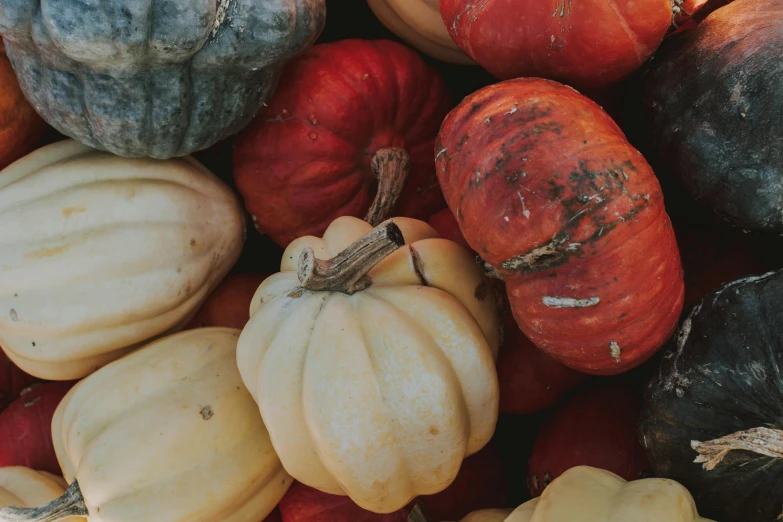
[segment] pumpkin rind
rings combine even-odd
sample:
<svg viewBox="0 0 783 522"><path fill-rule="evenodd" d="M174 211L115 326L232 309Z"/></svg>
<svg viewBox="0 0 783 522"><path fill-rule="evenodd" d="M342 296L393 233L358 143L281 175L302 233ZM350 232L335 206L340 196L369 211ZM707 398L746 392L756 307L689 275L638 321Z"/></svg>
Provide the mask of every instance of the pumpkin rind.
<svg viewBox="0 0 783 522"><path fill-rule="evenodd" d="M368 272L373 285L353 294L302 289L295 271L303 249L310 246L318 259L329 259L372 230L370 225L354 217L341 217L332 223L322 238L304 237L292 242L284 253L280 272L268 278L258 289L251 308L251 318L240 339L236 360L244 380L256 400L284 466L298 481L327 493L348 495L361 507L377 513L390 513L403 507L415 497L440 492L452 483L464 458L480 450L492 437L497 419L498 387L494 363L499 339L499 326L489 284L466 249L441 238L424 222L403 218L393 218L407 242Z"/></svg>
<svg viewBox="0 0 783 522"><path fill-rule="evenodd" d="M325 21L325 0L155 0L135 4L44 0L1 0L0 5L0 29L22 89L37 111L57 130L95 148L123 156L166 158L185 155L210 146L245 126L274 89L284 62L311 45L320 33Z"/></svg>
<svg viewBox="0 0 783 522"><path fill-rule="evenodd" d="M258 230L284 247L297 237L322 234L333 220L344 215L364 218L377 193L378 183L371 170L371 161L379 150L391 147L403 148L410 157L410 172L391 215L425 219L445 205L434 171L432 151L440 124L452 106L450 96L440 75L425 63L415 51L388 40L344 40L315 46L286 68L279 89L247 129L236 138L233 152L234 178Z"/></svg>
<svg viewBox="0 0 783 522"><path fill-rule="evenodd" d="M444 22L451 36L461 49L489 72L501 79L524 77L542 77L561 81L584 88L602 88L619 81L643 64L661 43L672 22L672 0L638 0L634 2L551 0L533 1L440 0L440 8Z"/></svg>
<svg viewBox="0 0 783 522"><path fill-rule="evenodd" d="M783 132L783 64L779 58L783 52L783 0L737 0L711 14L695 28L680 35L656 58L646 79L644 99L662 158L695 198L709 205L723 219L741 229L783 233L783 141L774 138Z"/></svg>
<svg viewBox="0 0 783 522"><path fill-rule="evenodd" d="M760 427L782 430L783 406L783 382L780 377L783 364L783 340L779 326L783 321L783 272L778 271L761 276L752 276L728 283L710 293L695 307L681 326L676 339L663 359L658 374L649 383L640 426L641 435L655 473L676 480L687 486L706 514L723 522L769 522L779 518L783 501L780 484L783 479L783 460L748 451L730 451L714 469L708 470L694 460L700 455L692 448L692 441L710 441L738 432Z"/></svg>
<svg viewBox="0 0 783 522"><path fill-rule="evenodd" d="M272 449L267 432L251 397L243 385L235 363L235 351L239 330L224 328L208 328L182 332L157 341L134 353L105 367L78 383L65 398L56 411L52 425L55 449L66 479L70 482L77 480L92 520L103 522L133 522L139 520L154 520L162 522L258 522L270 513L292 482Z"/></svg>
<svg viewBox="0 0 783 522"><path fill-rule="evenodd" d="M37 507L57 498L64 493L67 485L62 477L56 476L44 471L37 471L19 466L0 468L0 508L9 506L30 507ZM66 517L59 522L86 522L83 517Z"/></svg>
<svg viewBox="0 0 783 522"><path fill-rule="evenodd" d="M0 170L6 166L30 151L41 136L46 127L44 122L25 98L20 89L11 64L6 55L2 40L0 40Z"/></svg>
<svg viewBox="0 0 783 522"><path fill-rule="evenodd" d="M405 41L422 52L435 58L446 62L464 65L474 65L473 61L462 52L452 39L444 25L440 11L438 0L368 0L368 4L381 23Z"/></svg>
<svg viewBox="0 0 783 522"><path fill-rule="evenodd" d="M245 238L245 217L237 197L222 182L192 158L161 160L120 158L68 140L38 150L0 172L0 216L4 223L0 241L0 344L10 359L27 372L45 379L64 380L80 378L157 336L182 328L239 257Z"/></svg>
<svg viewBox="0 0 783 522"><path fill-rule="evenodd" d="M622 132L600 107L571 88L545 79L518 79L486 87L466 98L444 121L436 146L436 168L446 199L469 245L504 279L514 317L525 335L552 357L580 372L596 374L617 374L634 367L651 357L674 332L682 306L684 289L679 252L657 178L641 154L631 146Z"/></svg>
<svg viewBox="0 0 783 522"><path fill-rule="evenodd" d="M476 512L462 522L575 522L617 522L621 521L646 522L714 522L699 516L692 497L683 486L672 480L653 478L627 482L611 472L586 466L577 466L567 471L557 479L544 491L543 495L520 506L503 519L501 511Z"/></svg>

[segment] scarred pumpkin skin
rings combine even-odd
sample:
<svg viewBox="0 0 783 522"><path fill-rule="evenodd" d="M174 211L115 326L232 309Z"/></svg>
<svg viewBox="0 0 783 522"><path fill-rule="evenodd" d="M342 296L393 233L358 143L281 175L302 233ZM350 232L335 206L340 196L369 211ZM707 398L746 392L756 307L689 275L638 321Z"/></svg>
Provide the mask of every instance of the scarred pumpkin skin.
<svg viewBox="0 0 783 522"><path fill-rule="evenodd" d="M577 466L590 466L609 471L629 481L641 478L650 467L643 448L638 440L636 427L642 400L635 390L627 386L615 384L604 384L580 393L566 403L550 417L541 429L535 441L529 462L528 487L532 496L539 496L552 481L571 468Z"/></svg>
<svg viewBox="0 0 783 522"><path fill-rule="evenodd" d="M249 319L249 309L255 291L268 274L238 273L229 276L219 284L217 288L213 291L185 329L209 327L225 327L242 329Z"/></svg>
<svg viewBox="0 0 783 522"><path fill-rule="evenodd" d="M4 46L0 40L0 170L6 166L30 151L41 136L46 126L43 121L24 97L20 89L11 64L6 55Z"/></svg>
<svg viewBox="0 0 783 522"><path fill-rule="evenodd" d="M52 441L51 423L55 411L60 402L75 383L73 380L62 382L38 383L23 390L20 395L0 416L0 466L23 466L33 469L57 474L61 472Z"/></svg>
<svg viewBox="0 0 783 522"><path fill-rule="evenodd" d="M21 391L38 380L37 378L24 372L9 359L1 349L0 352L0 412L4 410L11 402L15 400Z"/></svg>
<svg viewBox="0 0 783 522"><path fill-rule="evenodd" d="M550 78L584 88L606 87L625 77L644 63L661 43L672 22L673 12L672 0L638 0L634 2L590 0L578 1L566 0L519 1L515 0L440 0L441 13L448 32L461 49L489 72L502 79L530 76Z"/></svg>
<svg viewBox="0 0 783 522"><path fill-rule="evenodd" d="M484 88L465 99L444 121L436 147L436 168L447 201L468 243L505 281L513 314L522 331L541 349L575 370L594 374L618 374L639 365L653 355L673 333L682 307L684 288L679 252L658 181L642 155L630 145L621 130L599 106L570 88L548 80L519 78Z"/></svg>
<svg viewBox="0 0 783 522"><path fill-rule="evenodd" d="M712 13L693 30L683 32L657 55L646 78L643 93L651 129L667 167L679 178L695 199L709 205L722 219L739 228L779 234L783 232L783 141L778 138L783 130L783 63L779 58L783 52L783 0L738 0Z"/></svg>
<svg viewBox="0 0 783 522"><path fill-rule="evenodd" d="M107 5L102 2L74 2L59 0L0 0L0 29L23 92L41 116L59 131L89 146L123 156L166 159L204 149L243 128L274 90L283 64L313 43L325 24L325 0L270 0L262 2L251 0L155 0Z"/></svg>
<svg viewBox="0 0 783 522"><path fill-rule="evenodd" d="M411 49L392 41L344 40L315 46L287 67L276 93L251 124L237 138L233 152L234 178L258 230L285 248L293 239L306 235L321 235L333 220L341 216L365 217L376 195L378 184L371 170L371 160L379 149L401 147L410 155L410 173L391 215L425 219L445 205L434 172L432 152L439 125L453 105L442 78Z"/></svg>

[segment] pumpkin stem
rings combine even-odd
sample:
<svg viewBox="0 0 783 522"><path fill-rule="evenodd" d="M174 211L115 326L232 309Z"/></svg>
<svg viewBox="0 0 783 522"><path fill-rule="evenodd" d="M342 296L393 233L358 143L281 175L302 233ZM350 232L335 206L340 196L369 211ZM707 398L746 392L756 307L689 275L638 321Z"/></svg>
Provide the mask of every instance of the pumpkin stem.
<svg viewBox="0 0 783 522"><path fill-rule="evenodd" d="M691 447L700 454L693 462L697 463L703 463L703 470L713 470L731 450L737 450L748 451L773 458L783 459L783 431L762 427L741 431L720 438L705 442L691 441Z"/></svg>
<svg viewBox="0 0 783 522"><path fill-rule="evenodd" d="M431 518L427 514L420 502L416 502L413 507L413 508L408 517L407 522L432 522Z"/></svg>
<svg viewBox="0 0 783 522"><path fill-rule="evenodd" d="M351 295L368 287L371 283L368 273L377 264L406 243L399 228L392 220L388 220L357 240L333 258L325 261L316 259L313 249L308 247L303 250L298 260L298 277L302 287L314 291L325 291L340 292Z"/></svg>
<svg viewBox="0 0 783 522"><path fill-rule="evenodd" d="M36 508L22 508L13 506L0 509L0 521L5 522L55 522L71 516L84 517L89 515L83 496L77 481L74 481L68 488L62 496L53 500L49 503L43 506Z"/></svg>
<svg viewBox="0 0 783 522"><path fill-rule="evenodd" d="M364 220L376 227L388 217L399 198L410 170L410 157L403 148L382 148L376 152L371 161L371 171L378 181L377 194Z"/></svg>

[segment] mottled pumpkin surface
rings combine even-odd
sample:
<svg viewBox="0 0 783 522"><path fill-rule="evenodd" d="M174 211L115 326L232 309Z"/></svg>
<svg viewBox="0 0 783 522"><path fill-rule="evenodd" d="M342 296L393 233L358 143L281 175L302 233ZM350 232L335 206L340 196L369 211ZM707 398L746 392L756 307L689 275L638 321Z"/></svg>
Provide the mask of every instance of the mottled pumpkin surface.
<svg viewBox="0 0 783 522"><path fill-rule="evenodd" d="M123 156L148 156L159 158L182 156L207 147L244 127L274 89L283 63L315 41L325 22L324 0L152 0L147 2L47 0L0 0L0 30L24 93L44 119L61 132L85 144Z"/></svg>
<svg viewBox="0 0 783 522"><path fill-rule="evenodd" d="M642 155L630 145L622 131L599 106L570 88L549 80L521 79L494 84L467 97L444 121L436 147L436 168L448 205L455 214L468 244L505 279L510 303L519 327L536 345L571 368L594 374L618 374L644 362L665 343L674 331L682 306L684 289L681 262L672 226L664 207L660 184Z"/></svg>

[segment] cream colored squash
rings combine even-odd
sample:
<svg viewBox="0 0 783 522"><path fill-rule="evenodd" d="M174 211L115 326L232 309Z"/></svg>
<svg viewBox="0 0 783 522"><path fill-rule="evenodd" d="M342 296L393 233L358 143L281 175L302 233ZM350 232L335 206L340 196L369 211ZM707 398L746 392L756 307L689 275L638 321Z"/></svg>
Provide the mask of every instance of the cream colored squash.
<svg viewBox="0 0 783 522"><path fill-rule="evenodd" d="M293 241L284 253L280 272L267 279L256 292L251 307L251 318L240 337L237 358L242 378L256 401L270 432L272 442L288 472L299 481L325 492L350 496L361 507L379 513L395 512L417 495L438 493L452 482L464 458L482 448L493 435L498 413L498 383L494 364L499 338L499 326L492 291L471 254L455 243L442 239L424 222L398 217L375 228L356 218L341 217L328 226L323 238L305 237Z"/></svg>
<svg viewBox="0 0 783 522"><path fill-rule="evenodd" d="M59 497L66 491L67 483L61 478L46 472L32 470L24 467L6 467L0 469L0 507L14 506L30 508L45 504ZM83 517L65 517L62 522L86 522Z"/></svg>
<svg viewBox="0 0 783 522"><path fill-rule="evenodd" d="M245 239L245 221L241 203L225 184L192 158L161 160L120 158L68 140L39 149L0 172L0 344L15 363L29 373L45 379L64 380L80 378L154 338L182 328L239 257Z"/></svg>
<svg viewBox="0 0 783 522"><path fill-rule="evenodd" d="M381 23L398 36L422 52L437 59L455 64L472 65L476 63L463 53L449 35L442 19L438 0L368 0L368 4Z"/></svg>
<svg viewBox="0 0 783 522"><path fill-rule="evenodd" d="M53 441L58 460L76 498L71 504L78 504L80 498L91 522L259 522L272 511L292 482L275 453L254 401L242 383L236 364L236 344L240 331L228 328L206 328L181 332L157 341L104 367L80 382L67 394L56 410L52 423ZM18 520L39 521L51 519L28 518Z"/></svg>
<svg viewBox="0 0 783 522"><path fill-rule="evenodd" d="M478 511L467 516L461 522L698 522L713 522L699 516L693 499L688 491L677 482L667 479L649 478L629 482L610 472L586 466L581 466L569 469L550 484L541 496L524 504L503 518L496 510Z"/></svg>

